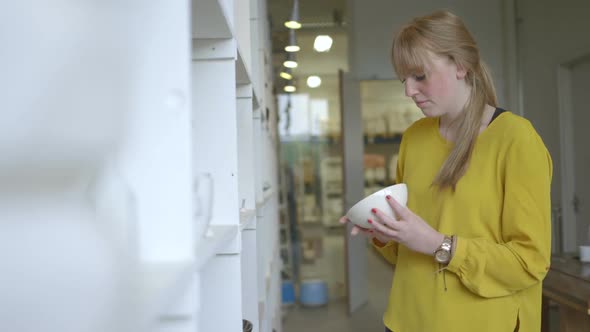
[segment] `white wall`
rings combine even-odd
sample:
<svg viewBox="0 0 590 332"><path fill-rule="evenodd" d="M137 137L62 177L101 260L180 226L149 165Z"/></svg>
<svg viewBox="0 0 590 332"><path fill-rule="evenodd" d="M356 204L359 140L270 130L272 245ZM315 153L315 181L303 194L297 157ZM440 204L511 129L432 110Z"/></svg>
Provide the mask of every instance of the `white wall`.
<svg viewBox="0 0 590 332"><path fill-rule="evenodd" d="M520 43L520 59L522 72L523 99L526 118L530 119L541 135L553 158L554 172L552 187L552 196L553 204L563 207L563 248L567 251L576 250L576 242L580 243L585 236L585 220L576 220L571 203L571 192L562 192L562 154L560 143L560 129L558 85L557 69L559 65L590 52L590 39L588 35L590 28L590 2L586 0L568 0L557 2L546 0L517 0L520 21L518 28ZM575 144L585 144L579 141ZM579 182L580 178L573 181Z"/></svg>
<svg viewBox="0 0 590 332"><path fill-rule="evenodd" d="M390 59L390 51L394 34L404 24L416 16L428 14L438 9L446 9L450 10L462 18L478 42L482 57L491 68L497 88L500 105L505 105L506 101L505 84L506 68L503 17L504 8L502 0L441 0L419 1L349 0L349 13L352 26L350 37L351 48L350 61L352 75L362 80L369 79L395 79Z"/></svg>
<svg viewBox="0 0 590 332"><path fill-rule="evenodd" d="M518 0L518 13L521 20L519 27L522 70L523 97L526 117L531 120L543 138L552 156L554 163L553 197L555 203L560 201L561 188L560 163L560 152L557 81L557 67L559 63L580 55L581 53L590 51L590 22L588 18L590 14L590 2L586 0L566 0L558 2L547 0Z"/></svg>

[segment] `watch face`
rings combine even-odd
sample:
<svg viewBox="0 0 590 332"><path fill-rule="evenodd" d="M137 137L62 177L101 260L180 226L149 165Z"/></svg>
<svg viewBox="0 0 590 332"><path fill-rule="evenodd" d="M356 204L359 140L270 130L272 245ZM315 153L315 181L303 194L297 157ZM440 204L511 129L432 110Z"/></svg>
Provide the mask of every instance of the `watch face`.
<svg viewBox="0 0 590 332"><path fill-rule="evenodd" d="M435 254L435 258L437 262L442 263L448 263L450 259L450 252L449 252L445 250L438 250Z"/></svg>

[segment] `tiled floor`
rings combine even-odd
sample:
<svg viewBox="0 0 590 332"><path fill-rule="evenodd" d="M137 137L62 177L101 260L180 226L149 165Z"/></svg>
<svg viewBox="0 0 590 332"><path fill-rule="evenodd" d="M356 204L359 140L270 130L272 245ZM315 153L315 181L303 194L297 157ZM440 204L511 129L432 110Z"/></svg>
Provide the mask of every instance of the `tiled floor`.
<svg viewBox="0 0 590 332"><path fill-rule="evenodd" d="M293 306L287 309L287 314L283 322L283 332L354 332L361 331L366 332L373 331L380 332L384 331L384 327L382 323L382 314L386 305L392 278L393 268L387 263L370 248L368 254L369 303L364 306L351 316L347 316L346 301L331 301L327 306L316 308L309 308L298 306Z"/></svg>

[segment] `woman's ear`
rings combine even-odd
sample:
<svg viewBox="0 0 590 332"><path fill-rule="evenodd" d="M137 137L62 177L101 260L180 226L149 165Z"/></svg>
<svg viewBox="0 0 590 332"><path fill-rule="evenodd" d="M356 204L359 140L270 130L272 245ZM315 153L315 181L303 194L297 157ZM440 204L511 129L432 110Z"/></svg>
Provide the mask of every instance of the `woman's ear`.
<svg viewBox="0 0 590 332"><path fill-rule="evenodd" d="M464 79L467 75L467 71L463 65L459 63L456 63L457 70L456 74L456 78L459 80Z"/></svg>

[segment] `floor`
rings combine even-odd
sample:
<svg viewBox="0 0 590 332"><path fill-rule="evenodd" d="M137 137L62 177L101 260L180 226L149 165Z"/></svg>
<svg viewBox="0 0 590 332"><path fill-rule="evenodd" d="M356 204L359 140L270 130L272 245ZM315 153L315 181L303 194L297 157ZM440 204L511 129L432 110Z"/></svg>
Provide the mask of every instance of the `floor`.
<svg viewBox="0 0 590 332"><path fill-rule="evenodd" d="M287 313L283 322L283 332L331 332L384 331L384 327L382 321L382 314L386 305L393 274L392 266L386 262L373 250L369 248L368 255L369 303L365 305L352 316L347 316L346 301L332 301L326 306L315 308L308 308L296 305L287 308Z"/></svg>
<svg viewBox="0 0 590 332"><path fill-rule="evenodd" d="M369 303L364 306L351 316L347 315L346 301L332 301L326 306L315 308L308 308L296 305L285 308L286 312L283 322L283 332L356 332L360 331L367 332L383 332L382 315L386 305L393 273L392 267L386 262L373 249L368 249ZM550 314L552 323L549 331L558 331L557 311L553 309Z"/></svg>

